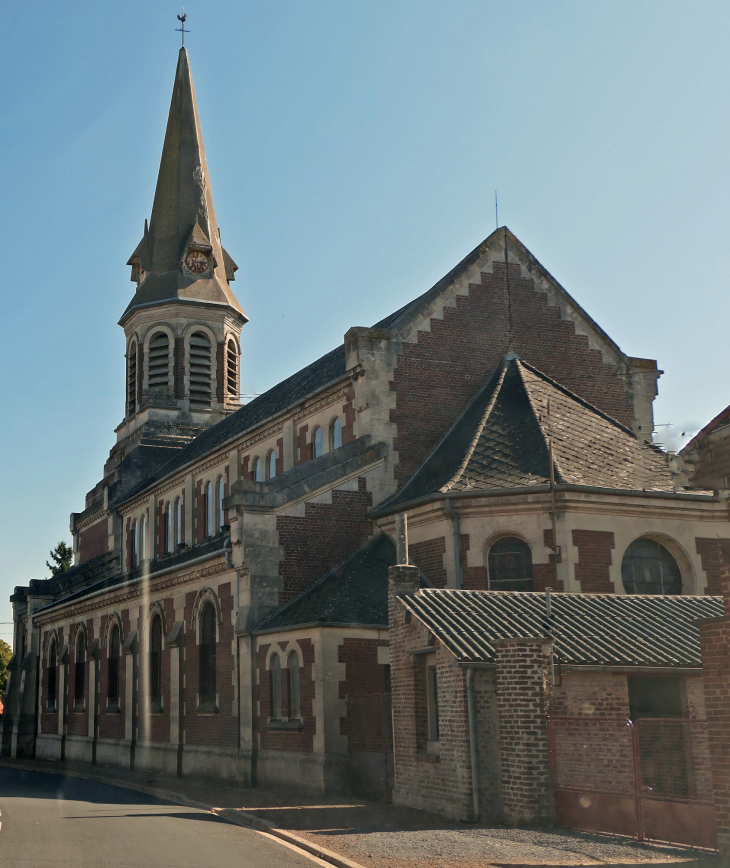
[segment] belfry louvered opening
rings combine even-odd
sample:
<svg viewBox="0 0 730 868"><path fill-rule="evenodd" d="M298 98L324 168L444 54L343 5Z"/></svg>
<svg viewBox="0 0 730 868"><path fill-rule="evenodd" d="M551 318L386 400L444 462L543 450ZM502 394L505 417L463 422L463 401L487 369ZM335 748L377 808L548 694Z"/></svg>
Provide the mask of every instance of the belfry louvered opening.
<svg viewBox="0 0 730 868"><path fill-rule="evenodd" d="M236 346L233 340L227 341L227 391L229 398L237 398L239 394L238 383L238 355Z"/></svg>
<svg viewBox="0 0 730 868"><path fill-rule="evenodd" d="M167 391L169 384L169 336L164 332L157 332L152 338L149 344L148 359L148 378L149 390Z"/></svg>
<svg viewBox="0 0 730 868"><path fill-rule="evenodd" d="M135 414L137 406L136 400L137 390L137 346L134 341L130 345L127 360L127 415L131 416Z"/></svg>
<svg viewBox="0 0 730 868"><path fill-rule="evenodd" d="M212 362L211 343L209 337L203 332L195 332L190 339L189 371L190 377L190 402L192 410L210 409L212 396Z"/></svg>

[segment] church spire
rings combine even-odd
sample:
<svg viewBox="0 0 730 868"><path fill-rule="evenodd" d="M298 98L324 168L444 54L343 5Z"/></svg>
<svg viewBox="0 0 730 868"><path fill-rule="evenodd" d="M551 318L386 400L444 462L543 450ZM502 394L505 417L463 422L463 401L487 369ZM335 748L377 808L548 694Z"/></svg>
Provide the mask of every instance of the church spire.
<svg viewBox="0 0 730 868"><path fill-rule="evenodd" d="M212 304L227 307L232 314L245 323L247 318L229 285L237 266L221 245L187 51L183 47L179 53L172 97L149 228L128 263L132 268L132 279L138 284L136 293L119 322L123 325L138 307L172 302Z"/></svg>

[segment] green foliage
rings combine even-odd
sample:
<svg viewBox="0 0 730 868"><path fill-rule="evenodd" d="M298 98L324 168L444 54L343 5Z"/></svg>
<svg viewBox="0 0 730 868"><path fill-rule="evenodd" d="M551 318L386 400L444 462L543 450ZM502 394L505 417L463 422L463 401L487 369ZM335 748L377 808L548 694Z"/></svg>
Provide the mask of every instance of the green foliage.
<svg viewBox="0 0 730 868"><path fill-rule="evenodd" d="M46 565L51 572L53 577L67 570L71 567L73 560L73 550L62 540L50 553L50 557L53 563L46 561Z"/></svg>
<svg viewBox="0 0 730 868"><path fill-rule="evenodd" d="M12 655L12 651L11 646L6 642L0 639L0 696L4 695L6 689L7 679L7 667Z"/></svg>

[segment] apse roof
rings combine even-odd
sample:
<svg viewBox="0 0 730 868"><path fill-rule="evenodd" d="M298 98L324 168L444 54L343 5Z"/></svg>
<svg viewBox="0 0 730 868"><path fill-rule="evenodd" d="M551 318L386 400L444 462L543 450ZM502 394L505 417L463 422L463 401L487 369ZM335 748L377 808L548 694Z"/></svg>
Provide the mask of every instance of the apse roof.
<svg viewBox="0 0 730 868"><path fill-rule="evenodd" d="M562 664L621 666L702 667L697 619L722 617L724 613L723 598L712 596L675 596L607 594L555 593L551 596L551 616L555 647ZM546 594L537 592L511 592L422 589L415 593L399 595L399 602L416 617L463 663L490 663L495 661L495 640L533 638L546 634Z"/></svg>

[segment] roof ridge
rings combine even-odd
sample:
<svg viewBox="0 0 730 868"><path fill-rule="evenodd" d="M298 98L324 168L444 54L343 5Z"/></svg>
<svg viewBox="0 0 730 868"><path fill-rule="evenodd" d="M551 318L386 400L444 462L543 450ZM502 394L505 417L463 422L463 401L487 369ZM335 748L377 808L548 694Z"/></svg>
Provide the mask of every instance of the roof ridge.
<svg viewBox="0 0 730 868"><path fill-rule="evenodd" d="M498 376L498 381L489 402L482 415L482 419L476 430L469 446L459 467L448 482L439 489L442 493L446 493L464 473L469 462L480 439L485 426L495 405L501 391L509 364L507 360L503 360ZM464 411L459 418L460 420L467 411L469 407ZM477 400L477 395L474 400Z"/></svg>
<svg viewBox="0 0 730 868"><path fill-rule="evenodd" d="M523 363L521 359L516 359L516 364L520 380L522 384L530 407L536 420L537 426L548 451L549 460L552 464L554 469L562 482L565 483L567 479L562 469L555 456L552 446L552 437L547 436L541 420L541 416L536 407L528 386L523 375Z"/></svg>

